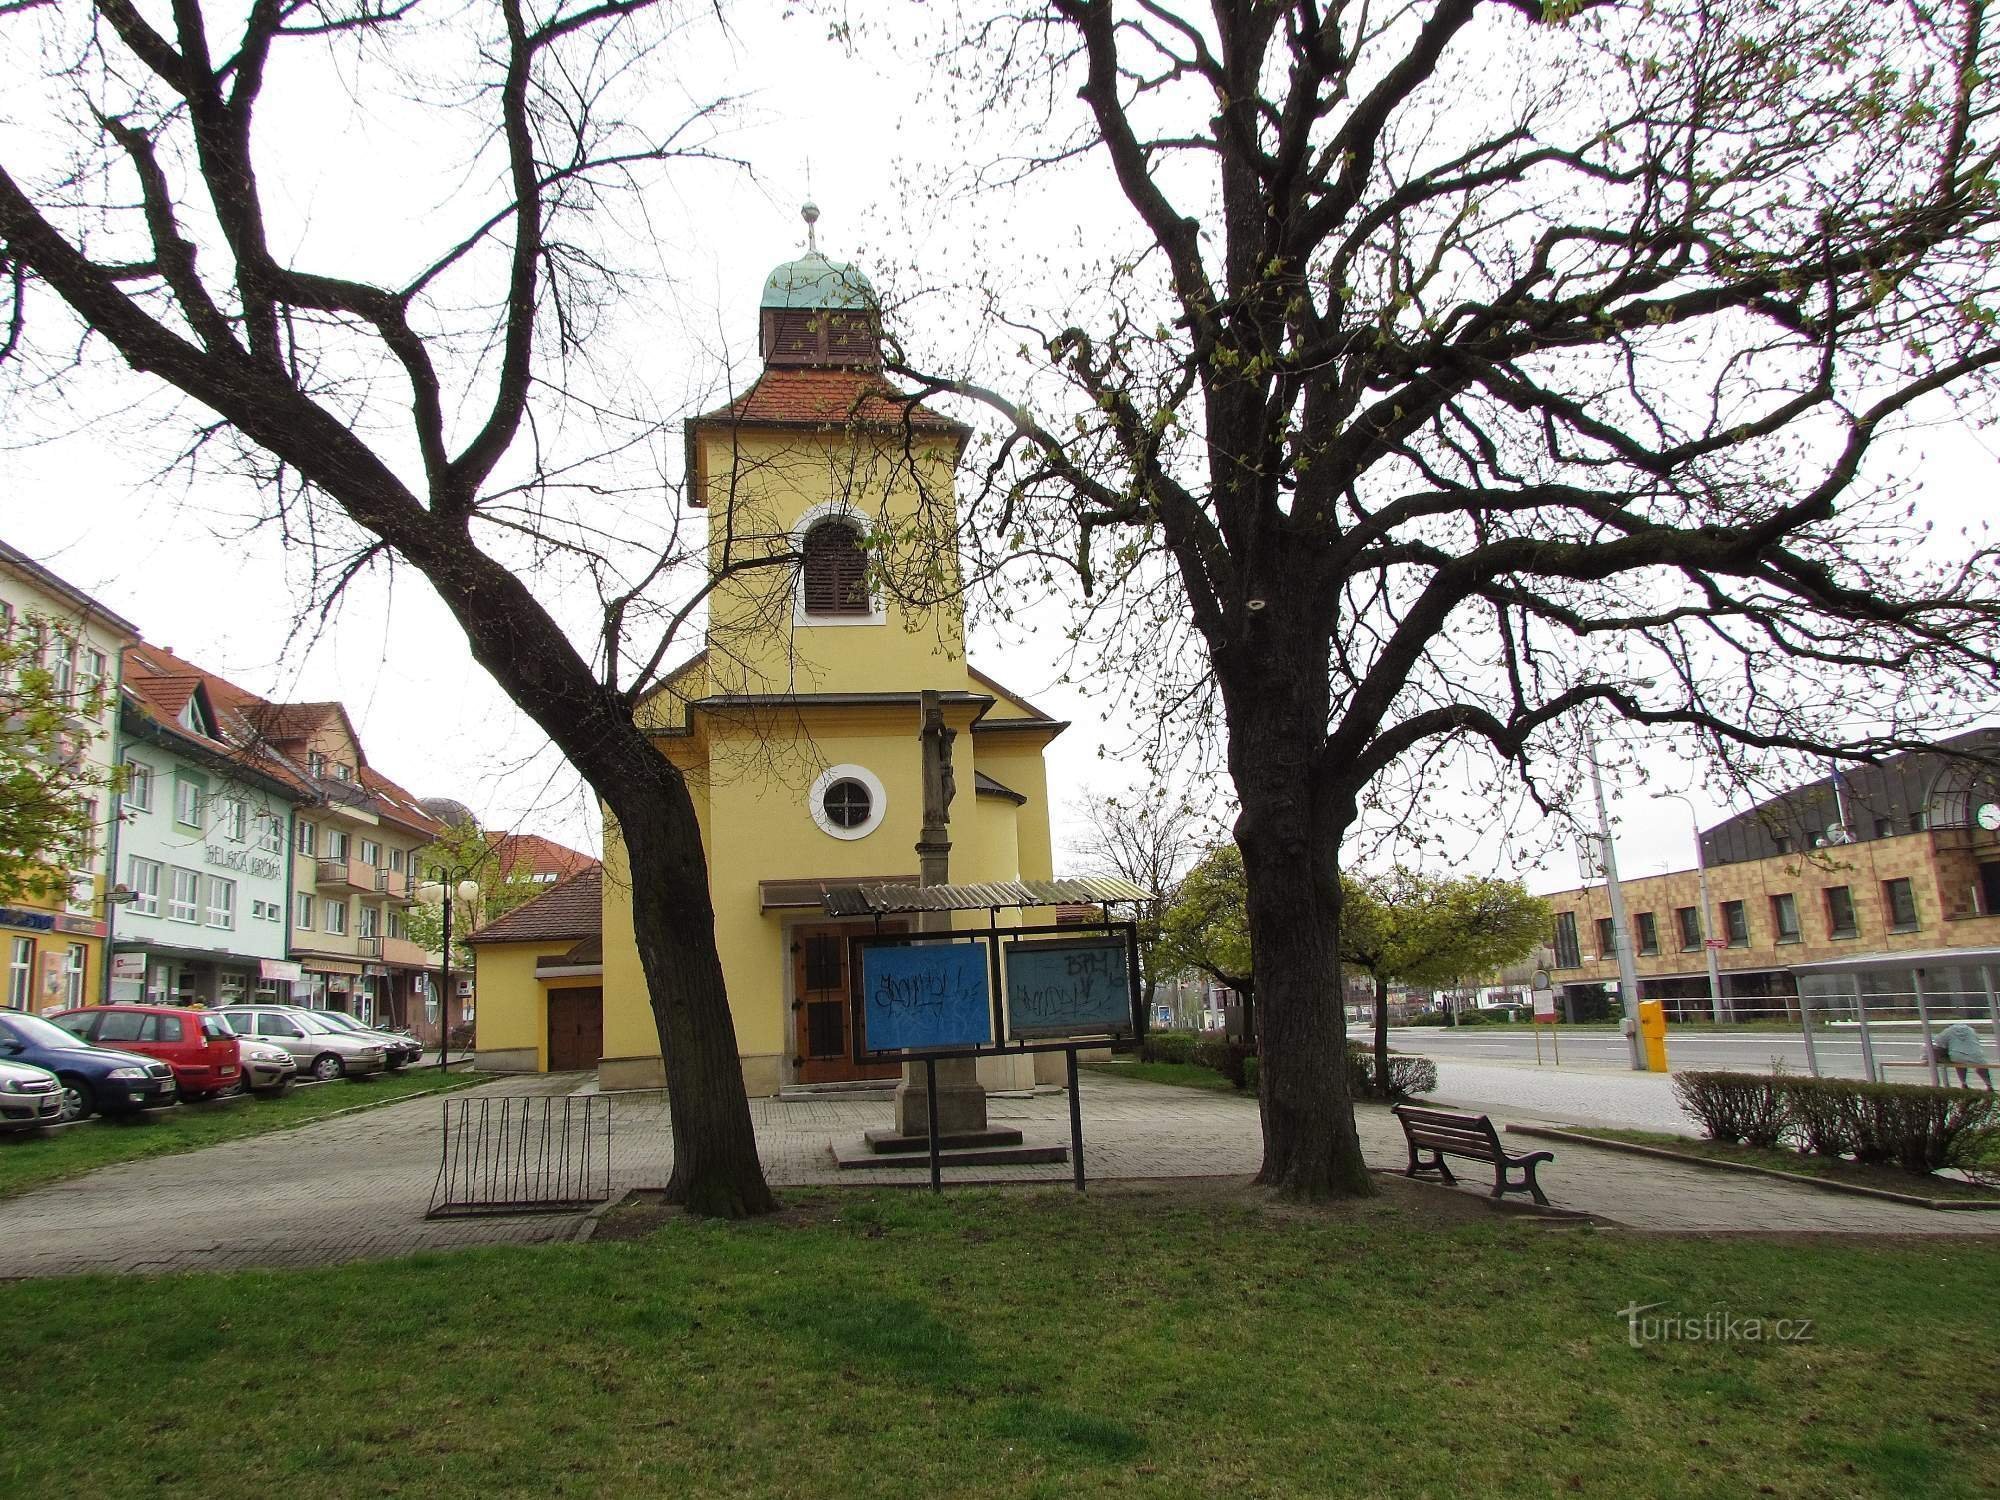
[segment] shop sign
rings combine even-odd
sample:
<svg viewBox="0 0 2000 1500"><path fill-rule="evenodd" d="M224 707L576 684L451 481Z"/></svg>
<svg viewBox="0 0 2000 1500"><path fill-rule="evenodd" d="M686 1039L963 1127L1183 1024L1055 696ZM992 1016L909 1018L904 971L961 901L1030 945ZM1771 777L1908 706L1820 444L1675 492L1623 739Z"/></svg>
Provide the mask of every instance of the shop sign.
<svg viewBox="0 0 2000 1500"><path fill-rule="evenodd" d="M51 913L11 908L0 907L0 925L39 931L53 931L56 924L55 915Z"/></svg>
<svg viewBox="0 0 2000 1500"><path fill-rule="evenodd" d="M204 848L204 861L210 866L226 869L264 879L277 879L282 873L280 865L275 861L246 849L232 849L210 844Z"/></svg>
<svg viewBox="0 0 2000 1500"><path fill-rule="evenodd" d="M119 952L112 955L110 962L110 976L115 980L144 980L146 971L146 955L141 952Z"/></svg>
<svg viewBox="0 0 2000 1500"><path fill-rule="evenodd" d="M270 959L262 959L260 963L259 977L264 980L298 983L303 979L303 967L298 962Z"/></svg>

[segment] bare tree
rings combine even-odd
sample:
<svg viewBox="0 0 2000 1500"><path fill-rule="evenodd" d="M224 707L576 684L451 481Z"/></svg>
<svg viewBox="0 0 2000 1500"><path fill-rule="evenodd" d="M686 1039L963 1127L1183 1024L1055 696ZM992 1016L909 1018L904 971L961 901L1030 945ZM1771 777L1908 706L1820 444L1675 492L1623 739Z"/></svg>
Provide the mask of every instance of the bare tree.
<svg viewBox="0 0 2000 1500"><path fill-rule="evenodd" d="M1085 829L1074 845L1076 857L1091 872L1120 876L1152 894L1138 909L1138 937L1141 988L1148 1007L1161 980L1158 961L1163 913L1176 901L1183 877L1202 848L1201 817L1186 796L1166 785L1158 785L1124 796L1108 793L1091 796L1084 807Z"/></svg>
<svg viewBox="0 0 2000 1500"><path fill-rule="evenodd" d="M1607 717L1680 729L1721 762L1808 751L1870 757L1952 727L1996 680L1995 552L1983 535L1936 547L1894 475L1898 432L1987 407L1995 363L1995 40L1982 0L1772 6L1753 0L1557 4L1432 0L1387 9L1333 0L1223 0L1199 9L1148 0L1052 0L980 19L952 64L983 116L986 159L1007 160L992 123L1005 105L1033 111L1041 163L1109 174L1130 216L1099 277L1066 267L1062 292L1002 309L1009 328L1032 330L1021 367L934 370L928 388L978 398L1000 419L985 502L989 533L1072 563L1105 673L1169 700L1210 684L1226 725L1262 1017L1265 1182L1298 1194L1369 1193L1341 1066L1340 850L1370 787L1394 768L1469 746L1511 765L1559 807L1577 736ZM1191 652L1163 652L1175 620L1192 622Z"/></svg>
<svg viewBox="0 0 2000 1500"><path fill-rule="evenodd" d="M620 113L650 103L642 65L673 33L648 0L472 0L435 21L414 6L335 0L258 0L214 14L198 0L175 0L162 29L127 0L104 0L79 19L54 8L7 17L11 95L48 104L47 126L67 129L52 160L34 159L19 133L0 167L0 267L11 304L0 358L41 361L22 384L77 374L61 357L78 329L186 403L190 450L261 482L289 536L320 538L338 523L353 542L329 589L384 556L416 568L451 609L478 660L593 788L629 850L636 935L668 1076L675 1159L669 1195L701 1212L738 1216L774 1207L759 1165L717 948L700 832L686 783L634 719L680 633L716 588L794 560L783 538L746 538L733 550L686 533L656 472L637 490L674 514L632 568L606 563L607 537L644 521L631 509L630 459L643 461L659 425L579 394L600 319L628 286L604 255L601 221L641 198L660 162L705 153L711 103L654 128ZM312 235L269 186L296 167L302 143L258 130L270 79L299 82L313 71L404 83L380 96L465 144L464 179L496 190L463 219L443 212L423 265L390 281L311 262ZM540 594L565 565L592 576L604 602L594 641L579 650ZM606 520L563 508L565 495L603 494L605 461L623 459ZM589 428L596 444L580 456L567 427ZM405 227L385 212L384 241Z"/></svg>

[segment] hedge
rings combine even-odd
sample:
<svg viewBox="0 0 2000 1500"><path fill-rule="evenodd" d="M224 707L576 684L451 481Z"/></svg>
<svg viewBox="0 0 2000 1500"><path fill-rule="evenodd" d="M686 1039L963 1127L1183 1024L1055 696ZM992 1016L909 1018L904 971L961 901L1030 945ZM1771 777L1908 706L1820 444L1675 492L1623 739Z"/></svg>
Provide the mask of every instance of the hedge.
<svg viewBox="0 0 2000 1500"><path fill-rule="evenodd" d="M1762 1146L1792 1145L1798 1150L1828 1157L1852 1157L1864 1163L1898 1166L1915 1174L1975 1165L2000 1135L2000 1098L1991 1093L1914 1084L1871 1083L1853 1080L1718 1072L1691 1072L1674 1075L1674 1088L1680 1103L1711 1139Z"/></svg>
<svg viewBox="0 0 2000 1500"><path fill-rule="evenodd" d="M1244 1042L1180 1031L1149 1031L1137 1050L1140 1061L1204 1066L1224 1075L1239 1089L1255 1090L1258 1085L1258 1058L1253 1048ZM1377 1085L1374 1053L1365 1043L1349 1041L1347 1055L1348 1080L1351 1096L1362 1099L1397 1099L1434 1092L1437 1086L1436 1065L1428 1058L1397 1053L1390 1055L1390 1089L1386 1095Z"/></svg>

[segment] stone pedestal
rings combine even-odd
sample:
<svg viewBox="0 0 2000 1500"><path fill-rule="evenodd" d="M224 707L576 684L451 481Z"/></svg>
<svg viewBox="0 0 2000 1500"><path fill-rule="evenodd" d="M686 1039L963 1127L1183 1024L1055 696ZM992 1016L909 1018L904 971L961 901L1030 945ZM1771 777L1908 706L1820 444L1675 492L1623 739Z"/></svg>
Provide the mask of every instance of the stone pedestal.
<svg viewBox="0 0 2000 1500"><path fill-rule="evenodd" d="M935 1063L939 1133L941 1137L970 1135L984 1132L988 1126L987 1095L977 1078L977 1064L975 1058L944 1059ZM929 1132L926 1064L906 1063L902 1080L895 1093L895 1131L900 1136L925 1139Z"/></svg>

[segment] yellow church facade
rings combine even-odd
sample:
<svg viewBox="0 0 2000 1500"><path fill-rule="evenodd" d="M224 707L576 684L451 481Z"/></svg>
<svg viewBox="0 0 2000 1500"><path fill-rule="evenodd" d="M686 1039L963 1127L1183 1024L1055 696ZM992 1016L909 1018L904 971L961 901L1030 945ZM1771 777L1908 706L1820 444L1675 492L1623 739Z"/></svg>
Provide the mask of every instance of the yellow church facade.
<svg viewBox="0 0 2000 1500"><path fill-rule="evenodd" d="M764 368L748 392L687 426L690 499L707 511L712 589L704 649L670 673L640 711L660 750L687 775L703 834L717 934L746 1085L751 1095L898 1076L897 1065L852 1062L847 939L876 923L829 920L822 904L826 890L873 881L916 883L923 799L922 703L932 693L952 731L949 879L955 883L1052 879L1053 857L1045 749L1066 726L967 663L959 604L954 479L966 429L890 387L881 370L877 303L864 276L812 253L771 273L759 315ZM486 1067L595 1067L604 1088L661 1087L665 1076L633 933L624 848L607 820L594 941L587 925L588 892L571 882L495 924L477 938L477 1050ZM1033 1085L1035 1058L983 1058L978 1076L989 1089ZM589 1014L595 980L602 1014Z"/></svg>

